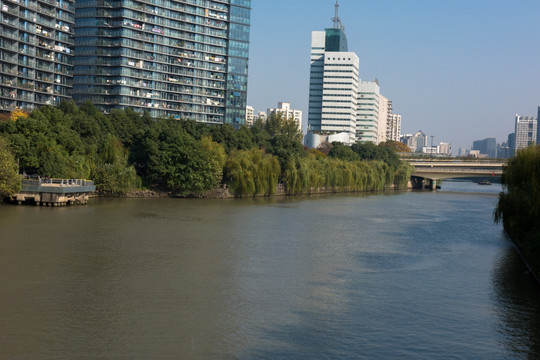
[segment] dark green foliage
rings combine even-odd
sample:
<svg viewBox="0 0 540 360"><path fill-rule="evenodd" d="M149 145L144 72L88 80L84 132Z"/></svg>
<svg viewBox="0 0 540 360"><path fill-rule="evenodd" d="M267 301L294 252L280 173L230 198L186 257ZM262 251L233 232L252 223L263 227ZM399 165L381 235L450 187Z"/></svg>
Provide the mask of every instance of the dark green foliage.
<svg viewBox="0 0 540 360"><path fill-rule="evenodd" d="M519 151L517 155L509 161L501 179L504 191L500 194L498 203L494 215L495 222L502 222L507 233L523 250L526 257L536 269L540 270L540 146L530 146L525 149Z"/></svg>
<svg viewBox="0 0 540 360"><path fill-rule="evenodd" d="M145 185L175 194L180 196L197 195L212 188L215 184L215 163L210 162L204 152L202 145L184 130L179 122L167 120L158 120L135 141L132 155L137 171L143 179Z"/></svg>
<svg viewBox="0 0 540 360"><path fill-rule="evenodd" d="M109 134L106 138L104 143L99 152L98 158L94 163L91 174L91 178L95 181L97 190L102 193L116 195L123 195L136 188L140 187L141 181L137 175L134 167L128 164L128 156L127 151L122 145L121 141Z"/></svg>
<svg viewBox="0 0 540 360"><path fill-rule="evenodd" d="M0 133L11 143L11 152L20 164L20 170L30 174L63 178L93 178L100 193L120 195L142 186L165 191L182 196L199 195L226 182L235 196L272 195L279 181L283 181L289 194L308 193L324 187L333 191L363 191L380 190L392 183L401 185L407 181L411 168L401 163L393 151L387 147L379 147L372 144L357 144L350 147L338 143L326 146L324 152L317 150L306 151L301 143L302 135L295 120L273 114L265 121L257 121L251 129L243 125L237 132L231 125L210 125L190 120L152 119L147 112L140 114L129 108L114 111L105 115L89 102L79 108L70 100L55 108L48 106L33 111L28 117L20 116L16 121L8 120L0 122Z"/></svg>
<svg viewBox="0 0 540 360"><path fill-rule="evenodd" d="M21 117L15 122L10 121L0 124L0 132L9 139L12 144L13 152L19 162L21 171L31 174L61 178L88 178L95 177L97 188L116 193L125 193L126 189L136 187L138 180L127 162L126 151L119 142L124 159L107 162L111 156L102 153L110 150L111 138L114 137L114 130L107 116L98 111L92 104L88 103L79 108L71 101L67 101L56 107L45 106L33 111L26 119ZM107 185L100 183L105 177L105 164L114 171L118 187L113 186L109 179Z"/></svg>
<svg viewBox="0 0 540 360"><path fill-rule="evenodd" d="M18 168L17 163L11 151L8 140L0 136L0 200L4 197L12 195L16 193L20 190L21 183L21 179L18 173Z"/></svg>
<svg viewBox="0 0 540 360"><path fill-rule="evenodd" d="M349 161L356 161L360 160L360 159L359 155L355 152L353 151L351 147L338 142L333 142L332 147L329 152L329 156L333 157L334 158Z"/></svg>
<svg viewBox="0 0 540 360"><path fill-rule="evenodd" d="M381 145L376 145L372 143L368 142L366 143L362 143L352 144L351 149L363 160L377 160L384 161L388 165L394 169L398 167L400 162L399 158L395 151L391 148L387 146Z"/></svg>

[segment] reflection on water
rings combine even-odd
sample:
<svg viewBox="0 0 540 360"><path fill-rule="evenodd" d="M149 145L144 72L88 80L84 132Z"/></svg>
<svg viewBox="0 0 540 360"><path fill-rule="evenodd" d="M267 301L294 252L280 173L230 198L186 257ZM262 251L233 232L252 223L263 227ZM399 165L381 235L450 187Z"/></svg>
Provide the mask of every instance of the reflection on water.
<svg viewBox="0 0 540 360"><path fill-rule="evenodd" d="M43 359L212 359L413 358L417 359L450 358L539 358L538 288L524 275L510 245L491 218L497 192L478 194L458 185L457 191L411 192L387 195L343 195L245 200L136 199L94 200L87 206L59 208L0 206L0 285L3 291L0 300L0 358Z"/></svg>
<svg viewBox="0 0 540 360"><path fill-rule="evenodd" d="M504 334L501 341L509 353L518 355L522 358L535 359L540 353L540 292L537 284L532 277L526 275L527 271L519 256L513 248L509 248L502 255L496 267L493 277L497 315L499 319L497 330L500 334Z"/></svg>

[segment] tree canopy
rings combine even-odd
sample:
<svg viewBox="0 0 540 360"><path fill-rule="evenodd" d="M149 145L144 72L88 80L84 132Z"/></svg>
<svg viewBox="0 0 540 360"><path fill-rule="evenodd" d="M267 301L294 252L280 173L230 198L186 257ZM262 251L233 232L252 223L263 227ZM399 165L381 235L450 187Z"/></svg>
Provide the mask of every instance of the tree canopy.
<svg viewBox="0 0 540 360"><path fill-rule="evenodd" d="M17 163L11 151L8 140L0 135L0 198L12 195L19 191L21 183L21 178L18 173L18 168Z"/></svg>
<svg viewBox="0 0 540 360"><path fill-rule="evenodd" d="M77 107L73 101L66 101L56 107L44 106L28 114L21 113L14 119L6 118L0 122L0 132L10 145L10 152L20 165L20 170L30 174L62 178L92 178L101 193L120 195L141 187L164 191L181 196L198 196L226 182L236 196L271 195L279 182L283 183L289 193L309 192L321 186L337 189L378 189L396 182L402 183L410 172L409 168L401 163L391 147L371 144L355 144L351 147L336 143L307 151L301 143L302 134L297 122L280 114L272 114L265 121L259 120L250 128L243 126L237 130L227 124L206 124L187 119L151 118L148 113L139 113L129 108L114 110L109 114L103 114L89 102Z"/></svg>

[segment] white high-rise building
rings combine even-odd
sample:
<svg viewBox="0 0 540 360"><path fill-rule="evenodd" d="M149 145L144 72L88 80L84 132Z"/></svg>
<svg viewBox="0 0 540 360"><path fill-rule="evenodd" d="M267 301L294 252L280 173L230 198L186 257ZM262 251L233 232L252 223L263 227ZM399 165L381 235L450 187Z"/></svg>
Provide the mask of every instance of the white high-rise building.
<svg viewBox="0 0 540 360"><path fill-rule="evenodd" d="M254 118L254 108L251 106L247 105L246 108L246 116L245 123L248 127L252 127L253 126Z"/></svg>
<svg viewBox="0 0 540 360"><path fill-rule="evenodd" d="M312 31L309 101L308 124L308 132L323 135L328 135L346 133L346 143L353 144L356 140L357 103L359 76L359 57L353 52L349 52L345 33L337 12L338 5L336 1L336 15L334 19L334 27L319 31Z"/></svg>
<svg viewBox="0 0 540 360"><path fill-rule="evenodd" d="M267 109L267 115L269 116L272 114L280 114L287 119L291 118L295 120L297 124L300 131L302 130L302 110L296 110L290 108L290 103L286 102L278 102L278 108L273 108Z"/></svg>
<svg viewBox="0 0 540 360"><path fill-rule="evenodd" d="M379 103L380 89L378 81L362 81L359 83L357 103L358 104L357 111L357 117L356 132L358 141L377 143L378 135L379 107Z"/></svg>
<svg viewBox="0 0 540 360"><path fill-rule="evenodd" d="M389 141L389 140L399 142L401 135L401 115L393 113L393 108L392 101L388 100L388 107L386 124L386 140Z"/></svg>
<svg viewBox="0 0 540 360"><path fill-rule="evenodd" d="M388 106L390 101L387 98L380 94L379 97L379 106L378 129L378 133L377 144L382 143L387 141L387 120L389 107Z"/></svg>
<svg viewBox="0 0 540 360"><path fill-rule="evenodd" d="M515 124L515 151L526 147L530 144L535 143L537 135L537 117L531 116L521 116L516 113Z"/></svg>
<svg viewBox="0 0 540 360"><path fill-rule="evenodd" d="M267 113L263 111L259 111L255 117L254 115L254 121L260 120L264 122L266 121L267 117Z"/></svg>
<svg viewBox="0 0 540 360"><path fill-rule="evenodd" d="M391 113L393 114L388 114L387 123L387 140L399 141L399 140L401 136L401 115Z"/></svg>

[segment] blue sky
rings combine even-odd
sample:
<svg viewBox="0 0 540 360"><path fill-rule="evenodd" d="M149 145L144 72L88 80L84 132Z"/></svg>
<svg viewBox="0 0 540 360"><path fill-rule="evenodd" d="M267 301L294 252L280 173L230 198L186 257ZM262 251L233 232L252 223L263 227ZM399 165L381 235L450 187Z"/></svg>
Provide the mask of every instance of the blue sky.
<svg viewBox="0 0 540 360"><path fill-rule="evenodd" d="M371 0L340 0L339 14L346 29L350 51L356 52L360 59L360 77L364 80L379 79L382 94L393 101L394 112L403 116L402 133L412 133L422 129L427 135L434 135L434 143L451 142L454 155L460 147L471 147L473 140L495 137L498 142L505 141L508 134L513 132L515 114L535 116L540 105L540 0L534 0ZM307 120L311 31L332 27L335 0L252 0L248 101L258 112L276 106L278 101L289 101L293 108L302 110Z"/></svg>

